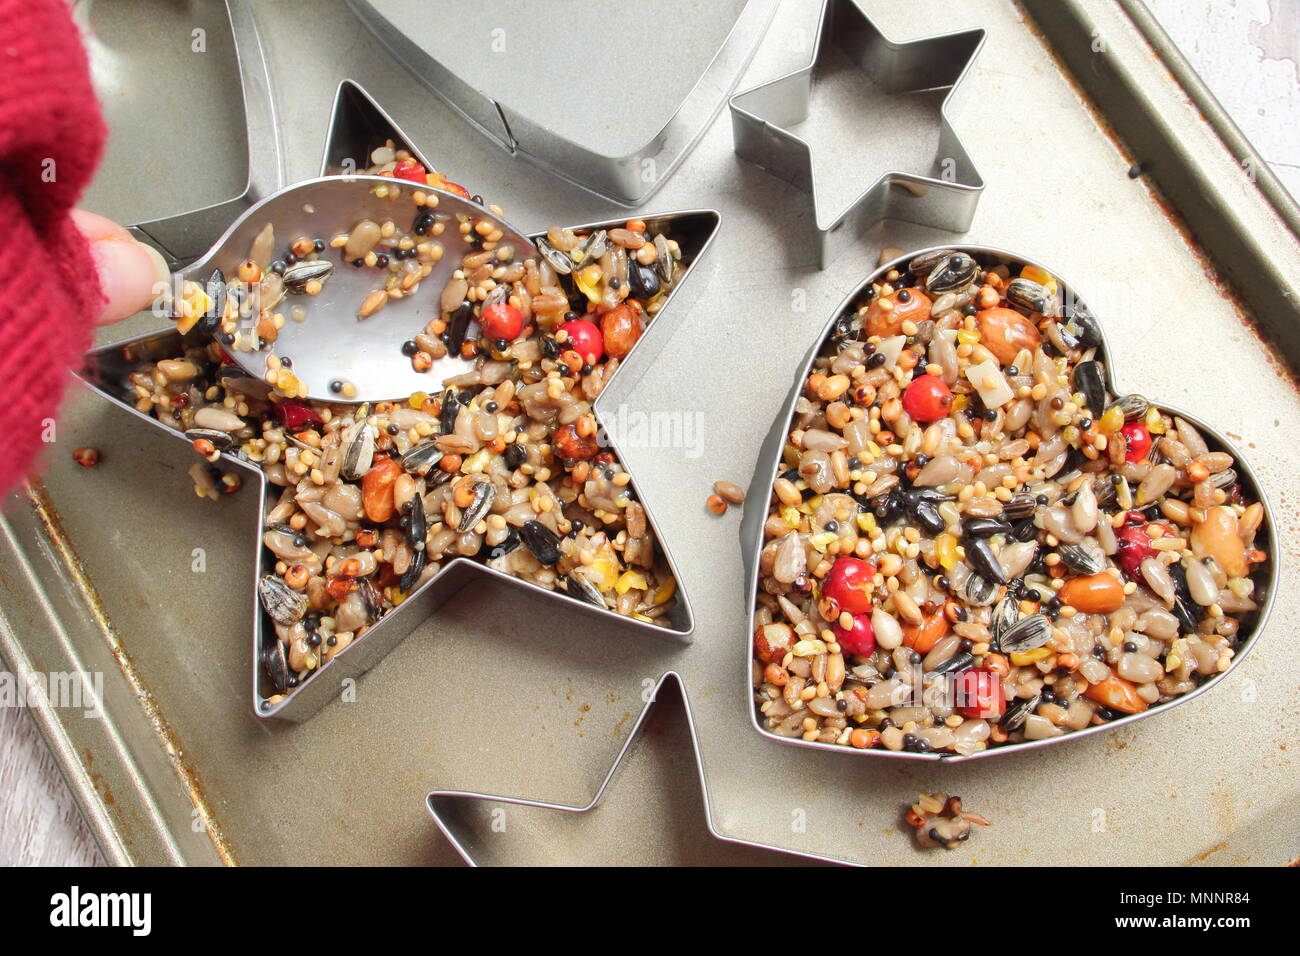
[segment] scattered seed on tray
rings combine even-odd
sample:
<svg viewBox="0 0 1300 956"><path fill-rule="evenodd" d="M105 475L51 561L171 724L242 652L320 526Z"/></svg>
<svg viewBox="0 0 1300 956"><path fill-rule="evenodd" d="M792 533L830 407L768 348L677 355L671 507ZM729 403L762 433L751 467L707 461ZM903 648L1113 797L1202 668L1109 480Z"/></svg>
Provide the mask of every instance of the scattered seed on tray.
<svg viewBox="0 0 1300 956"><path fill-rule="evenodd" d="M990 826L991 822L979 814L965 811L960 797L939 792L929 794L921 793L918 800L904 815L905 822L914 829L916 842L922 849L943 848L951 851L968 839L972 831L970 825Z"/></svg>
<svg viewBox="0 0 1300 956"><path fill-rule="evenodd" d="M722 480L714 482L714 491L726 501L730 504L742 504L745 499L745 492L740 486L732 482Z"/></svg>
<svg viewBox="0 0 1300 956"><path fill-rule="evenodd" d="M1239 484L1233 458L1186 421L1135 395L1109 393L1095 318L1064 297L1055 278L1038 267L941 251L914 258L904 270L892 270L847 312L805 383L772 490L754 617L753 693L763 726L776 735L851 747L969 755L993 746L1050 738L1137 713L1185 694L1228 667L1238 650L1238 634L1258 609L1252 572L1270 559L1262 549L1264 511Z"/></svg>
<svg viewBox="0 0 1300 956"><path fill-rule="evenodd" d="M97 465L100 459L100 454L98 450L92 447L79 447L72 452L72 458L74 462L83 467L89 468Z"/></svg>

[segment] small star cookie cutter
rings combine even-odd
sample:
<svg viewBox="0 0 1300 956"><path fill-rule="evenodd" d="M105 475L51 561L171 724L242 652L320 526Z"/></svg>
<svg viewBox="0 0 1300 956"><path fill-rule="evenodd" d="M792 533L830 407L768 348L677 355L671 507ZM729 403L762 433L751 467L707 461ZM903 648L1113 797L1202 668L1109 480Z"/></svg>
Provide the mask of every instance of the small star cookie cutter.
<svg viewBox="0 0 1300 956"><path fill-rule="evenodd" d="M854 0L823 0L813 55L808 65L776 79L735 94L730 99L735 153L810 195L817 234L819 268L823 269L864 231L882 219L897 219L959 233L968 231L985 184L947 118L947 105L984 42L985 30L975 29L902 42L891 41L881 33ZM790 130L807 119L819 65L834 52L846 56L887 94L949 90L940 107L940 136L931 173L924 174L899 170L885 170L842 213L829 217L819 196L810 143Z"/></svg>
<svg viewBox="0 0 1300 956"><path fill-rule="evenodd" d="M247 492L257 494L261 502L247 598L252 615L253 653L251 661L253 710L258 717L303 721L340 694L340 688L377 664L435 610L481 574L495 577L515 586L538 591L617 626L661 639L688 642L694 628L694 617L677 568L648 503L638 490L634 475L629 484L646 513L648 525L677 584L676 603L661 624L638 620L504 573L468 557L455 557L362 635L273 704L266 699L273 693L262 662L263 648L276 638L256 595L256 582L274 568L275 558L262 544L271 488L260 466L223 452L220 464L241 473ZM697 209L642 216L649 229L666 233L681 245L684 273L626 360L616 371L592 405L598 423L611 421L601 410L615 406L671 336L676 319L690 310L686 299L704 282L688 283L720 228L720 215L712 209ZM133 407L125 377L141 363L179 354L183 347L181 335L172 327L95 348L88 353L78 378L96 394L187 445L186 454L195 456L184 433ZM358 83L344 79L339 87L326 140L323 171L347 171L346 161L355 156L362 165L372 149L388 138L422 158L408 138ZM578 230L622 227L624 218L572 227ZM607 449L622 461L612 435L604 428Z"/></svg>

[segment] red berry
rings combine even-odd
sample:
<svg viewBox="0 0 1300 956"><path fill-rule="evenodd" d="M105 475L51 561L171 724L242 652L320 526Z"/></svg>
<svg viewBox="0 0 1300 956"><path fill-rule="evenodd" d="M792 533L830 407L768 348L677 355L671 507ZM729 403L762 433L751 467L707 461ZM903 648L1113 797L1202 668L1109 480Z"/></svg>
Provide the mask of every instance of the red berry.
<svg viewBox="0 0 1300 956"><path fill-rule="evenodd" d="M905 390L902 401L904 409L914 421L925 423L933 422L947 417L953 402L952 392L938 375L923 374L912 381Z"/></svg>
<svg viewBox="0 0 1300 956"><path fill-rule="evenodd" d="M417 183L422 186L427 185L427 173L425 167L417 161L410 159L403 159L397 163L392 172L392 176Z"/></svg>
<svg viewBox="0 0 1300 956"><path fill-rule="evenodd" d="M1142 424L1138 422L1134 422L1124 425L1120 430L1125 440L1127 449L1125 459L1129 462L1137 462L1143 460L1147 455L1152 445L1152 440L1148 429Z"/></svg>
<svg viewBox="0 0 1300 956"><path fill-rule="evenodd" d="M870 561L845 556L837 558L825 580L822 591L823 596L835 601L840 611L847 611L851 614L862 614L871 610L873 583L876 568Z"/></svg>
<svg viewBox="0 0 1300 956"><path fill-rule="evenodd" d="M453 194L467 200L472 200L471 194L466 188L454 182L448 180L444 180L435 187L442 190Z"/></svg>
<svg viewBox="0 0 1300 956"><path fill-rule="evenodd" d="M602 331L593 322L583 319L576 319L564 323L560 328L569 335L565 346L579 353L585 362L595 365L603 356L605 352Z"/></svg>
<svg viewBox="0 0 1300 956"><path fill-rule="evenodd" d="M318 413L310 406L304 403L290 400L284 400L272 405L272 411L278 421L289 431L297 431L323 425L323 421Z"/></svg>
<svg viewBox="0 0 1300 956"><path fill-rule="evenodd" d="M485 336L490 339L512 341L520 335L523 329L523 317L521 311L507 303L496 303L484 309L480 318L480 325Z"/></svg>
<svg viewBox="0 0 1300 956"><path fill-rule="evenodd" d="M855 614L853 618L852 628L846 630L837 623L832 628L835 638L844 653L854 655L870 655L875 649L875 638L869 614Z"/></svg>
<svg viewBox="0 0 1300 956"><path fill-rule="evenodd" d="M1005 699L999 675L989 668L979 667L965 670L957 675L954 682L954 690L956 709L965 716L973 718L993 718L1002 716L1005 709Z"/></svg>
<svg viewBox="0 0 1300 956"><path fill-rule="evenodd" d="M1146 558L1155 556L1155 551L1150 545L1151 540L1146 531L1146 522L1138 524L1126 524L1115 530L1117 545L1115 561L1127 577L1133 580L1141 581L1140 565Z"/></svg>

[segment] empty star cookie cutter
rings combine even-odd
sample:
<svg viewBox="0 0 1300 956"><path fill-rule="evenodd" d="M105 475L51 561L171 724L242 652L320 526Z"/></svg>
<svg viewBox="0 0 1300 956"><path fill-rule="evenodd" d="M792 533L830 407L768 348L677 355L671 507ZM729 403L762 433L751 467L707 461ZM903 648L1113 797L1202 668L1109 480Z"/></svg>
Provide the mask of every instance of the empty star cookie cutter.
<svg viewBox="0 0 1300 956"><path fill-rule="evenodd" d="M897 219L960 233L968 231L984 184L947 118L947 105L984 41L985 30L975 29L902 42L891 41L881 33L854 0L823 0L813 55L807 66L734 95L730 99L735 153L810 195L818 240L819 268L824 268L865 230L882 219ZM887 94L950 90L940 107L940 136L932 168L927 174L897 170L885 170L842 212L832 218L820 202L809 142L790 130L808 118L814 83L823 58L835 52L845 55Z"/></svg>
<svg viewBox="0 0 1300 956"><path fill-rule="evenodd" d="M479 574L494 577L517 586L536 590L612 624L657 637L688 641L694 627L693 614L670 550L659 532L650 504L638 492L634 475L629 485L646 511L647 522L677 583L677 602L666 616L667 626L638 620L514 577L463 556L452 559L370 629L273 704L268 699L273 691L262 663L262 650L277 638L263 613L256 591L256 581L274 569L275 557L261 545L271 486L259 466L228 453L221 456L220 465L239 471L260 502L247 600L252 616L253 650L251 666L254 712L260 717L304 721L340 693L344 680L357 677L378 663L420 623ZM664 232L680 244L685 271L625 362L616 371L592 405L598 422L611 420L601 412L622 396L672 335L671 325L688 310L682 291L692 294L701 283L688 283L717 232L721 218L715 210L701 209L642 216L650 230ZM181 354L183 337L172 327L96 348L88 353L78 377L90 389L140 420L166 433L189 446L184 433L135 408L127 376L142 363ZM371 150L389 138L419 156L410 141L359 85L347 79L339 84L322 167L348 169L346 161L354 157L363 166ZM572 227L581 231L623 226L625 218ZM607 433L607 448L621 461L613 436Z"/></svg>
<svg viewBox="0 0 1300 956"><path fill-rule="evenodd" d="M758 842L726 836L715 825L710 804L708 786L696 728L682 677L672 670L664 673L655 685L646 704L595 794L586 805L575 806L501 795L462 791L433 791L426 796L426 808L439 829L464 860L471 866L500 865L501 859L494 851L492 843L497 837L482 819L491 804L550 810L572 814L585 814L597 811L621 769L658 709L673 706L675 697L684 710L704 811L704 821L710 835L722 843L762 850L785 858L787 866L792 858L812 863L851 865L831 857L780 848Z"/></svg>

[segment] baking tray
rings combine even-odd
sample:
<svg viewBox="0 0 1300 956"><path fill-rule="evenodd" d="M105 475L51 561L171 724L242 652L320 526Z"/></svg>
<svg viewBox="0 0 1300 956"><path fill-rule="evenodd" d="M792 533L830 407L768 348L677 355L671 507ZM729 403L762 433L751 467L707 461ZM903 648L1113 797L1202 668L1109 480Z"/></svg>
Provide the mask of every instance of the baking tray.
<svg viewBox="0 0 1300 956"><path fill-rule="evenodd" d="M304 725L266 725L246 709L247 623L242 616L246 545L257 516L252 495L234 495L217 504L195 499L171 441L83 390L73 393L41 483L9 500L0 530L0 652L13 672L102 671L104 717L45 707L33 711L109 860L124 863L449 863L461 859L431 823L423 800L429 790L487 791L582 807L594 795L661 674L680 672L694 716L715 829L730 839L858 862L953 865L1036 862L1046 846L1078 863L1283 863L1300 856L1293 816L1297 719L1294 688L1300 608L1294 480L1300 460L1292 435L1300 405L1291 374L1300 357L1284 337L1300 288L1300 249L1285 220L1168 70L1163 55L1118 3L860 2L891 38L982 27L989 37L948 111L989 187L965 241L1012 248L1067 274L1106 325L1117 380L1217 424L1249 458L1283 522L1279 598L1257 649L1216 690L1159 717L1052 748L957 766L854 760L782 747L756 734L735 683L748 632L737 514L715 519L702 506L716 478L746 484L796 368L837 302L874 267L881 247L917 248L956 237L886 222L820 272L812 246L787 239L808 224L806 196L733 157L730 124L720 116L645 211L712 206L722 213L713 277L653 366L619 399L629 413L682 415L702 441L623 450L674 549L698 624L689 648L594 631L544 601L485 581L470 586L356 684L356 701L332 703ZM335 90L346 75L363 85L441 169L502 204L521 229L614 217L618 209L502 153L394 65L339 0L257 5L277 97L290 181L316 173ZM179 177L174 154L140 147L161 120L193 125L200 141L238 112L238 80L169 49L215 9L158 2L91 7L123 62L148 55L167 73L165 106L107 98L114 133L107 171L86 205L128 221L196 207L184 184L220 183L204 201L220 201L246 179L241 156L175 138L188 172ZM754 849L706 838L688 741L651 725L600 808L582 816L519 808L483 835L498 862L756 862ZM954 791L995 823L959 851L918 856L898 816L919 789ZM805 63L819 4L783 2L741 83L747 88ZM853 124L877 103L836 112L848 134L819 141L848 187L892 154ZM1223 230L1241 251L1212 262L1184 222L1203 221L1206 195L1222 213L1203 228ZM1140 116L1169 135L1126 150L1111 129L1109 118ZM77 469L68 452L89 443L104 451L99 468ZM1057 54L1069 56L1080 76L1110 71L1118 80L1077 87ZM1094 70L1080 53L1094 29L1107 40ZM147 317L107 331L103 342L152 328ZM1260 326L1278 333L1279 349L1260 338ZM205 571L193 572L194 549L203 548Z"/></svg>

